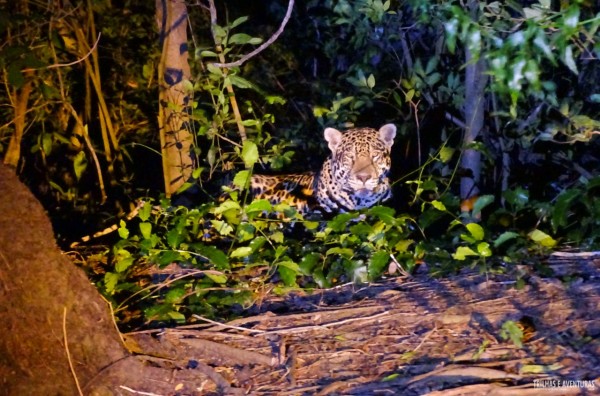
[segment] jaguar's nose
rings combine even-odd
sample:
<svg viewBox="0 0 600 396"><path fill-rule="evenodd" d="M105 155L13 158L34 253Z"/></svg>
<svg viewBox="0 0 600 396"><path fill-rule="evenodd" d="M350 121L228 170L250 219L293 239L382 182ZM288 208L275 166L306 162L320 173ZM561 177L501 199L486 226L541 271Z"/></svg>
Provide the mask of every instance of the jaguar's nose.
<svg viewBox="0 0 600 396"><path fill-rule="evenodd" d="M370 178L370 174L367 172L361 172L356 174L356 178L365 184Z"/></svg>

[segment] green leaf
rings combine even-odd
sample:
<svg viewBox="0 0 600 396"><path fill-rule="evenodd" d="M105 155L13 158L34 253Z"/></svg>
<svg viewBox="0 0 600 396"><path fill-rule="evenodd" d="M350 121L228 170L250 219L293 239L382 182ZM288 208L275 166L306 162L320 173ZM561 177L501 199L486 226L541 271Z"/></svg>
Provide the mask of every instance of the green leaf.
<svg viewBox="0 0 600 396"><path fill-rule="evenodd" d="M478 197L473 206L472 212L472 216L476 216L480 214L481 210L490 204L494 202L495 199L493 195L483 195L479 197Z"/></svg>
<svg viewBox="0 0 600 396"><path fill-rule="evenodd" d="M370 208L367 213L372 216L376 217L383 222L388 225L394 225L396 221L395 217L395 213L394 209L389 207L383 206L375 206Z"/></svg>
<svg viewBox="0 0 600 396"><path fill-rule="evenodd" d="M125 221L124 220L120 220L119 225L120 225L117 231L121 239L127 239L129 236L129 231L126 226L127 225Z"/></svg>
<svg viewBox="0 0 600 396"><path fill-rule="evenodd" d="M321 259L321 254L313 252L302 257L299 266L301 272L305 275L311 275L314 267L318 264Z"/></svg>
<svg viewBox="0 0 600 396"><path fill-rule="evenodd" d="M345 258L346 258L350 259L354 254L354 253L353 249L337 247L335 247L327 250L326 254L327 256L332 255L339 255Z"/></svg>
<svg viewBox="0 0 600 396"><path fill-rule="evenodd" d="M552 248L553 247L557 244L557 241L547 234L540 230L536 229L535 229L528 234L529 238L535 242L536 243L544 247Z"/></svg>
<svg viewBox="0 0 600 396"><path fill-rule="evenodd" d="M181 303L186 294L186 290L182 287L178 287L170 290L166 293L165 298L165 302L171 304L177 304Z"/></svg>
<svg viewBox="0 0 600 396"><path fill-rule="evenodd" d="M374 280L380 277L382 273L386 270L390 261L390 254L385 251L377 251L371 256L368 268L368 272L370 280Z"/></svg>
<svg viewBox="0 0 600 396"><path fill-rule="evenodd" d="M499 237L495 239L492 246L497 247L509 240L519 237L519 234L515 232L509 231L502 233Z"/></svg>
<svg viewBox="0 0 600 396"><path fill-rule="evenodd" d="M551 223L555 231L560 227L566 226L569 213L568 211L569 209L577 198L581 197L581 191L577 189L571 189L562 192L558 197L552 211Z"/></svg>
<svg viewBox="0 0 600 396"><path fill-rule="evenodd" d="M506 201L512 206L517 209L520 209L527 205L529 201L529 192L521 187L519 187L513 190L506 190L503 195Z"/></svg>
<svg viewBox="0 0 600 396"><path fill-rule="evenodd" d="M238 26L244 23L248 20L249 17L247 16L243 16L236 19L231 23L230 28L231 29L233 29Z"/></svg>
<svg viewBox="0 0 600 396"><path fill-rule="evenodd" d="M247 223L242 223L238 225L236 232L237 237L239 241L240 242L244 242L254 238L256 230L256 227L251 224Z"/></svg>
<svg viewBox="0 0 600 396"><path fill-rule="evenodd" d="M87 158L84 151L79 151L75 156L73 162L75 176L76 176L77 180L80 180L83 173L87 167L88 163Z"/></svg>
<svg viewBox="0 0 600 396"><path fill-rule="evenodd" d="M220 78L224 77L223 72L219 67L217 67L210 63L208 63L207 66L208 71L212 74L219 77Z"/></svg>
<svg viewBox="0 0 600 396"><path fill-rule="evenodd" d="M230 83L234 86L243 89L251 89L258 90L257 86L248 80L236 75L232 75L228 76Z"/></svg>
<svg viewBox="0 0 600 396"><path fill-rule="evenodd" d="M297 286L296 278L300 273L300 269L297 264L291 261L283 261L278 263L277 269L280 276L285 285L290 287L293 286Z"/></svg>
<svg viewBox="0 0 600 396"><path fill-rule="evenodd" d="M411 239L405 239L397 242L395 246L394 245L394 250L399 253L404 253L408 251L408 249L415 241Z"/></svg>
<svg viewBox="0 0 600 396"><path fill-rule="evenodd" d="M121 273L128 269L134 262L134 257L132 256L127 256L120 259L119 259L115 265L115 270L119 273Z"/></svg>
<svg viewBox="0 0 600 396"><path fill-rule="evenodd" d="M230 224L225 221L221 220L210 220L210 222L213 227L219 234L220 235L225 236L229 235L233 232L233 228Z"/></svg>
<svg viewBox="0 0 600 396"><path fill-rule="evenodd" d="M7 72L8 83L14 88L18 89L22 88L26 81L21 71L21 63L12 63L8 68Z"/></svg>
<svg viewBox="0 0 600 396"><path fill-rule="evenodd" d="M256 38L244 33L238 33L231 35L228 40L228 44L239 44L237 45L249 44L249 43L253 44L257 42ZM262 42L262 40L258 38L258 43Z"/></svg>
<svg viewBox="0 0 600 396"><path fill-rule="evenodd" d="M478 253L480 257L490 257L492 254L489 243L485 242L480 242L477 246L477 253Z"/></svg>
<svg viewBox="0 0 600 396"><path fill-rule="evenodd" d="M268 200L264 199L259 199L261 200L256 200L251 203L247 206L245 208L245 212L248 214L259 213L268 212L272 211L272 206L270 202Z"/></svg>
<svg viewBox="0 0 600 396"><path fill-rule="evenodd" d="M139 219L145 222L149 219L152 212L152 205L148 202L144 202L144 203L139 210L138 215Z"/></svg>
<svg viewBox="0 0 600 396"><path fill-rule="evenodd" d="M139 224L140 233L144 239L150 239L150 238L152 234L152 224L148 222L143 222Z"/></svg>
<svg viewBox="0 0 600 396"><path fill-rule="evenodd" d="M283 232L279 231L276 231L272 233L269 239L275 243L278 244L282 244L284 241L284 236Z"/></svg>
<svg viewBox="0 0 600 396"><path fill-rule="evenodd" d="M248 127L255 126L259 125L259 121L255 119L245 119L247 120L243 120L242 123L245 126L250 126Z"/></svg>
<svg viewBox="0 0 600 396"><path fill-rule="evenodd" d="M513 343L513 344L519 348L521 348L523 344L522 345L523 336L523 332L519 326L513 320L508 320L502 324L500 332L500 337L506 340L510 339Z"/></svg>
<svg viewBox="0 0 600 396"><path fill-rule="evenodd" d="M228 278L225 274L221 273L217 273L213 271L207 271L206 270L205 275L214 282L221 285L226 284Z"/></svg>
<svg viewBox="0 0 600 396"><path fill-rule="evenodd" d="M367 85L367 87L371 89L374 88L375 84L375 78L373 74L370 74L366 81Z"/></svg>
<svg viewBox="0 0 600 396"><path fill-rule="evenodd" d="M452 254L452 257L456 260L462 261L466 259L469 256L478 256L478 254L469 247L465 246L459 246L456 251L456 252Z"/></svg>
<svg viewBox="0 0 600 396"><path fill-rule="evenodd" d="M245 189L249 186L251 178L251 174L249 170L242 170L236 174L233 180L233 185L241 189Z"/></svg>
<svg viewBox="0 0 600 396"><path fill-rule="evenodd" d="M573 55L573 50L571 46L572 45L567 45L564 50L563 55L563 60L565 64L573 73L578 74L578 70Z"/></svg>
<svg viewBox="0 0 600 396"><path fill-rule="evenodd" d="M451 160L453 156L456 151L455 149L445 146L440 149L439 154L440 159L443 163L447 163Z"/></svg>
<svg viewBox="0 0 600 396"><path fill-rule="evenodd" d="M208 246L199 244L195 244L191 246L201 255L207 258L217 269L222 270L230 269L230 266L227 255L216 247L214 246Z"/></svg>
<svg viewBox="0 0 600 396"><path fill-rule="evenodd" d="M243 144L241 156L244 162L246 167L249 168L253 166L258 160L259 156L258 148L256 144L250 140L246 140Z"/></svg>
<svg viewBox="0 0 600 396"><path fill-rule="evenodd" d="M104 277L104 278L103 282L107 293L109 294L113 294L120 279L120 275L116 273L108 272L107 272Z"/></svg>
<svg viewBox="0 0 600 396"><path fill-rule="evenodd" d="M204 50L200 52L200 56L204 58L215 58L219 55L213 51L208 50ZM146 67L146 66L147 65L143 66Z"/></svg>
<svg viewBox="0 0 600 396"><path fill-rule="evenodd" d="M170 247L174 249L177 249L184 239L184 235L182 231L178 228L173 228L167 232L167 242Z"/></svg>
<svg viewBox="0 0 600 396"><path fill-rule="evenodd" d="M267 242L267 238L263 236L259 236L251 241L249 245L250 248L252 253L256 252Z"/></svg>
<svg viewBox="0 0 600 396"><path fill-rule="evenodd" d="M429 203L434 207L434 208L440 211L447 211L447 209L444 204L440 201L436 200L434 200Z"/></svg>
<svg viewBox="0 0 600 396"><path fill-rule="evenodd" d="M484 231L480 224L474 223L469 223L465 226L470 233L473 238L477 241L479 241L483 240L484 236Z"/></svg>
<svg viewBox="0 0 600 396"><path fill-rule="evenodd" d="M153 262L158 263L159 267L163 267L169 264L182 261L183 257L180 253L172 250L166 250L161 252L153 258Z"/></svg>
<svg viewBox="0 0 600 396"><path fill-rule="evenodd" d="M52 134L47 133L43 133L45 134L42 134L42 148L45 155L47 156L51 154L53 146L53 138Z"/></svg>
<svg viewBox="0 0 600 396"><path fill-rule="evenodd" d="M355 218L355 215L351 213L343 213L336 216L332 219L332 220L328 222L327 227L331 228L334 231L341 231L345 229L347 225L350 220Z"/></svg>
<svg viewBox="0 0 600 396"><path fill-rule="evenodd" d="M185 322L185 317L182 313L175 311L171 311L167 314L169 318L176 321L176 322L183 323Z"/></svg>
<svg viewBox="0 0 600 396"><path fill-rule="evenodd" d="M229 256L232 258L242 257L246 257L250 255L252 252L252 248L248 246L244 246L246 247L239 247L232 251Z"/></svg>

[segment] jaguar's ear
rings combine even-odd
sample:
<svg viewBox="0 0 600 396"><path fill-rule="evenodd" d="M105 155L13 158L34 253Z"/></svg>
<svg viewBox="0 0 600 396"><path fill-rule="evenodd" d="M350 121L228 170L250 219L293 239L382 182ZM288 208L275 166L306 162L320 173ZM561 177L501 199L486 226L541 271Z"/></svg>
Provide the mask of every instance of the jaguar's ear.
<svg viewBox="0 0 600 396"><path fill-rule="evenodd" d="M391 148L394 142L394 139L396 135L396 126L393 124L386 124L379 129L379 133L380 139L384 142L387 147L387 148Z"/></svg>
<svg viewBox="0 0 600 396"><path fill-rule="evenodd" d="M342 134L339 130L332 128L326 128L324 131L324 135L325 139L328 143L328 145L331 151L334 152L341 142L342 140Z"/></svg>

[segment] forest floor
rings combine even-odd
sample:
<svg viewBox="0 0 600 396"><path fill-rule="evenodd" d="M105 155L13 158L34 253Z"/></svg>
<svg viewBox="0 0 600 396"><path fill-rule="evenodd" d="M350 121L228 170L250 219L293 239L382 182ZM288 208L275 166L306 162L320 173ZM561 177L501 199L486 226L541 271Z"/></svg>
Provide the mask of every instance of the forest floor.
<svg viewBox="0 0 600 396"><path fill-rule="evenodd" d="M547 278L526 271L527 266L519 269L526 285L517 290L514 275L480 274L470 270L445 279L435 279L422 273L406 278L396 278L365 286L347 285L306 295L294 295L270 298L262 302L256 315L221 324L197 317L198 324L169 329L142 331L123 335L126 345L147 363L172 370L168 378L149 378L147 389L128 389L129 392L150 392L154 394L203 395L214 394L289 395L540 395L600 394L600 253L556 253L546 262L553 275ZM523 332L522 345L506 336L512 325Z"/></svg>

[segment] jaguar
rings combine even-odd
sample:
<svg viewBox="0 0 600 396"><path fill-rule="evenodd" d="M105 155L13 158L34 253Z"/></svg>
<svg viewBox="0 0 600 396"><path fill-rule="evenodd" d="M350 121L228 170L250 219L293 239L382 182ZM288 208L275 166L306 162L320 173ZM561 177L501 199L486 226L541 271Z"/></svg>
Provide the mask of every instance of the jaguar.
<svg viewBox="0 0 600 396"><path fill-rule="evenodd" d="M333 128L325 128L323 137L328 144L330 153L319 171L296 174L274 175L253 175L251 179L251 194L256 199L267 199L273 204L286 202L304 214L316 212L339 213L370 207L391 197L391 189L389 179L391 160L390 154L396 133L396 125L387 123L378 130L371 128L356 128L342 132Z"/></svg>
<svg viewBox="0 0 600 396"><path fill-rule="evenodd" d="M389 177L391 162L390 154L396 133L396 125L387 123L378 130L371 128L356 128L342 132L333 128L325 128L324 137L331 152L319 171L294 174L274 175L252 175L250 187L253 199L267 199L271 204L288 203L304 215L316 213L339 213L371 207L390 198L391 192ZM78 242L71 243L71 247L108 234L118 229L118 223L110 227L89 236L84 237ZM131 213L127 214L125 221L129 221L136 216L145 202L141 201Z"/></svg>

